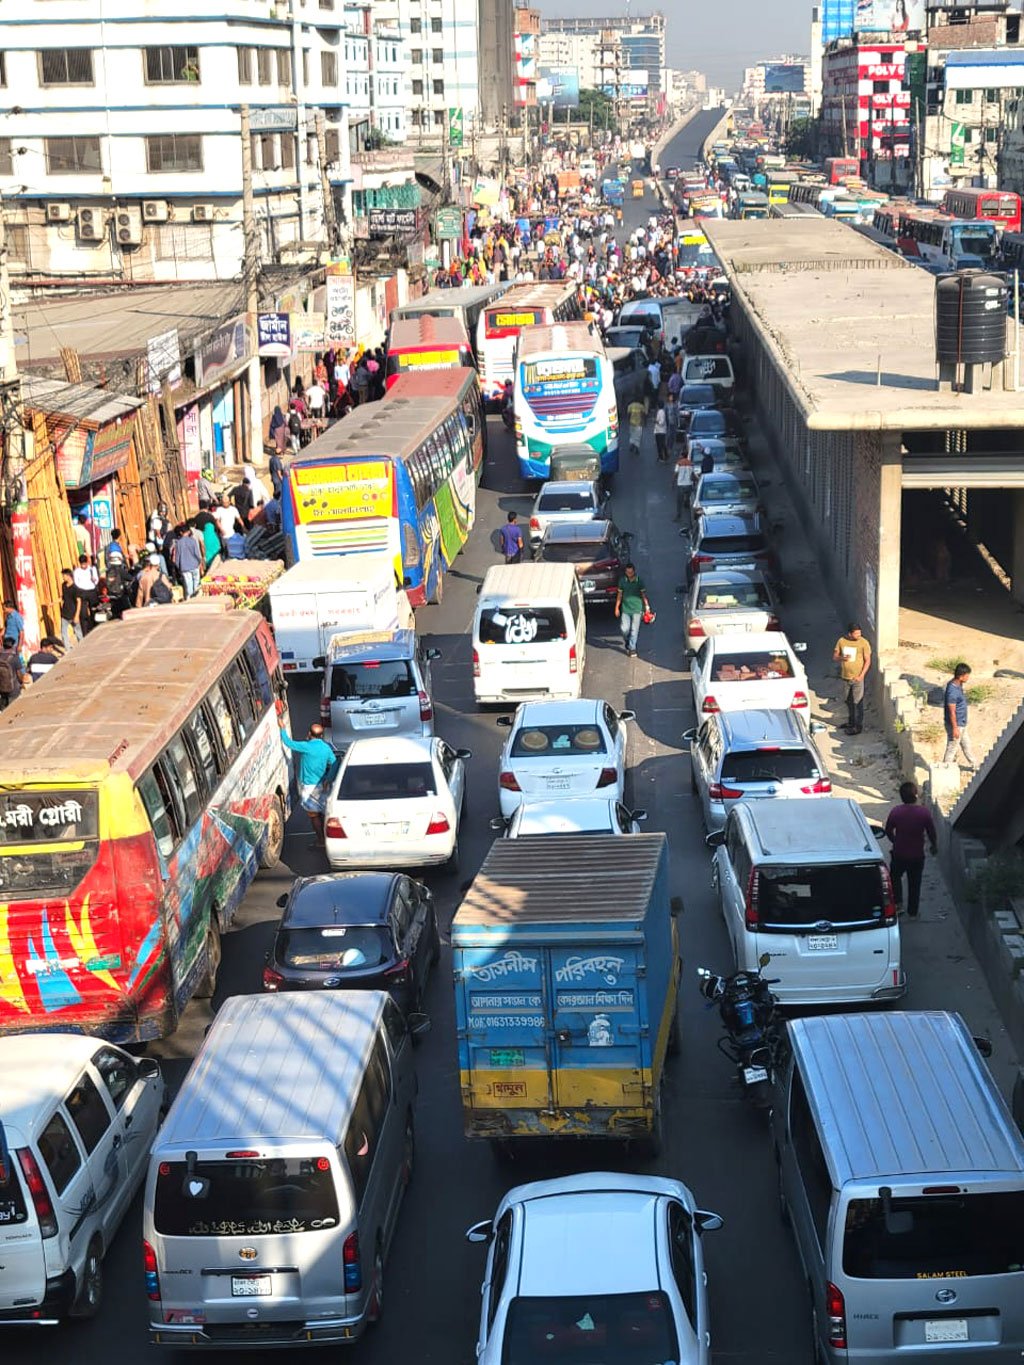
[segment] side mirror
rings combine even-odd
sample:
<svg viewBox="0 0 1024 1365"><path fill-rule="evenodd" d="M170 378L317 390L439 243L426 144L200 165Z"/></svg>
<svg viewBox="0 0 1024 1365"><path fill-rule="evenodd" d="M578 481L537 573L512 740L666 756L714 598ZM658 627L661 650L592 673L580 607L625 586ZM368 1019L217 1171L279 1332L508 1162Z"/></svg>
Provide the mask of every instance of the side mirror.
<svg viewBox="0 0 1024 1365"><path fill-rule="evenodd" d="M161 1075L161 1070L159 1062L155 1058L143 1057L137 1060L136 1068L138 1077L142 1079L158 1079Z"/></svg>
<svg viewBox="0 0 1024 1365"><path fill-rule="evenodd" d="M990 1039L980 1036L974 1036L973 1041L978 1051L983 1058L991 1058L993 1051L993 1046Z"/></svg>
<svg viewBox="0 0 1024 1365"><path fill-rule="evenodd" d="M869 822L869 828L876 839L882 839L885 835L885 831L882 825L871 822Z"/></svg>
<svg viewBox="0 0 1024 1365"><path fill-rule="evenodd" d="M503 832L509 827L510 819L503 817L493 817L489 822L490 829L496 832Z"/></svg>
<svg viewBox="0 0 1024 1365"><path fill-rule="evenodd" d="M634 710L626 709L618 713L618 719L623 722L631 721L636 719L636 713Z"/></svg>
<svg viewBox="0 0 1024 1365"><path fill-rule="evenodd" d="M723 1220L721 1216L712 1212L695 1209L693 1217L695 1226L699 1234L719 1230L723 1227Z"/></svg>
<svg viewBox="0 0 1024 1365"><path fill-rule="evenodd" d="M282 909L286 906L288 899L288 894L284 893L278 897L275 903L277 907Z"/></svg>
<svg viewBox="0 0 1024 1365"><path fill-rule="evenodd" d="M684 741L691 744L697 739L697 732L696 728L690 728L682 733L681 738Z"/></svg>
<svg viewBox="0 0 1024 1365"><path fill-rule="evenodd" d="M467 748L460 748L455 751L458 758L464 760L472 759L473 755L473 751Z"/></svg>
<svg viewBox="0 0 1024 1365"><path fill-rule="evenodd" d="M647 809L639 808L630 812L630 819L638 823L645 822L648 818L648 814Z"/></svg>
<svg viewBox="0 0 1024 1365"><path fill-rule="evenodd" d="M807 649L807 644L804 642L792 642L792 648L795 653L805 653Z"/></svg>
<svg viewBox="0 0 1024 1365"><path fill-rule="evenodd" d="M809 732L812 734L822 733L827 731L828 727L825 723L818 721L812 721L809 726Z"/></svg>
<svg viewBox="0 0 1024 1365"><path fill-rule="evenodd" d="M426 650L425 655L426 659L430 661L436 660L442 658L442 651L436 648L430 648Z"/></svg>
<svg viewBox="0 0 1024 1365"><path fill-rule="evenodd" d="M468 1228L465 1234L466 1240L471 1243L488 1243L491 1239L493 1232L493 1224L491 1220L484 1220Z"/></svg>
<svg viewBox="0 0 1024 1365"><path fill-rule="evenodd" d="M712 832L705 837L705 845L710 849L715 849L725 844L725 834L724 830Z"/></svg>
<svg viewBox="0 0 1024 1365"><path fill-rule="evenodd" d="M321 655L313 657L312 664L314 668L320 670L324 669L326 665L326 656Z"/></svg>
<svg viewBox="0 0 1024 1365"><path fill-rule="evenodd" d="M513 717L506 715L497 716L495 723L500 727L509 728L513 725Z"/></svg>
<svg viewBox="0 0 1024 1365"><path fill-rule="evenodd" d="M431 1019L425 1014L417 1012L411 1012L407 1017L407 1025L409 1033L415 1038L423 1036L431 1030Z"/></svg>

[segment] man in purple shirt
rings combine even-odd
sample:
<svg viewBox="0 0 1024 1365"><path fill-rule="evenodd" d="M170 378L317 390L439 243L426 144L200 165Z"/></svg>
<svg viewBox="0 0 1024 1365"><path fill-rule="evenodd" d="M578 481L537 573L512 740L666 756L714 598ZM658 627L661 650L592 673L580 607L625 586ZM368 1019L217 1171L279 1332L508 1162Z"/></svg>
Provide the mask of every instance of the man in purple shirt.
<svg viewBox="0 0 1024 1365"><path fill-rule="evenodd" d="M936 832L931 815L927 809L918 804L918 789L915 783L907 781L900 786L901 805L894 807L887 816L884 830L892 845L890 865L896 904L900 905L902 897L902 880L905 872L907 880L907 914L909 918L918 918L921 883L925 859L925 837L927 836L932 854L937 853Z"/></svg>
<svg viewBox="0 0 1024 1365"><path fill-rule="evenodd" d="M523 548L523 538L522 529L518 524L516 511L510 511L507 515L507 522L500 530L499 535L506 564L517 564L522 562Z"/></svg>

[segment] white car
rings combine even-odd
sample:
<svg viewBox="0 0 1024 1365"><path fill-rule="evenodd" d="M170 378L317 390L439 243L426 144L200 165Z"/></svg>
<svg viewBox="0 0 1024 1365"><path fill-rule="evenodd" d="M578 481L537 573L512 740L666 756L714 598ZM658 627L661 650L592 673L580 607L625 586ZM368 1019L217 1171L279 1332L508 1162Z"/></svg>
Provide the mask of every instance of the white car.
<svg viewBox="0 0 1024 1365"><path fill-rule="evenodd" d="M476 1357L480 1365L540 1365L544 1361L678 1363L682 1365L707 1365L711 1358L709 1317L702 1243L703 1234L723 1226L720 1215L697 1209L688 1187L675 1180L650 1176L590 1172L513 1187L502 1200L493 1219L474 1225L466 1234L468 1241L488 1244Z"/></svg>
<svg viewBox="0 0 1024 1365"><path fill-rule="evenodd" d="M691 662L691 679L695 709L699 718L715 711L757 709L794 709L809 714L809 688L805 670L798 657L807 648L803 643L793 644L781 630L759 633L725 633L708 637L698 649Z"/></svg>
<svg viewBox="0 0 1024 1365"><path fill-rule="evenodd" d="M458 834L466 790L465 761L473 755L466 749L455 750L438 737L403 736L356 739L348 747L327 799L325 813L326 856L332 869L417 867L447 863L453 870L458 864Z"/></svg>
<svg viewBox="0 0 1024 1365"><path fill-rule="evenodd" d="M501 755L499 781L500 810L503 817L511 817L523 799L532 798L567 800L598 796L622 802L624 796L628 722L636 717L633 711L617 712L605 701L581 698L573 701L532 702L520 704L513 717L499 716L497 724L511 729Z"/></svg>
<svg viewBox="0 0 1024 1365"><path fill-rule="evenodd" d="M570 800L526 800L521 802L511 818L499 817L491 821L491 828L510 839L531 835L567 834L634 834L640 832L640 825L647 817L647 811L629 809L619 801L595 798Z"/></svg>

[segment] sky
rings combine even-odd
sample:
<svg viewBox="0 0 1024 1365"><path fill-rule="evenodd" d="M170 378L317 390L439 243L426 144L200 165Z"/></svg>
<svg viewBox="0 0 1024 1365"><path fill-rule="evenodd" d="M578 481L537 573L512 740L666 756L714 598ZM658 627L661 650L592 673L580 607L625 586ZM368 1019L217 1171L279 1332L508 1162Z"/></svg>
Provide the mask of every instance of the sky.
<svg viewBox="0 0 1024 1365"><path fill-rule="evenodd" d="M743 68L761 59L787 52L808 53L812 0L709 0L642 0L630 6L631 12L641 14L659 10L666 15L666 62L670 67L703 70L712 84L724 85L728 93L735 93L741 83ZM579 16L589 18L599 14L625 14L627 0L533 0L544 16Z"/></svg>

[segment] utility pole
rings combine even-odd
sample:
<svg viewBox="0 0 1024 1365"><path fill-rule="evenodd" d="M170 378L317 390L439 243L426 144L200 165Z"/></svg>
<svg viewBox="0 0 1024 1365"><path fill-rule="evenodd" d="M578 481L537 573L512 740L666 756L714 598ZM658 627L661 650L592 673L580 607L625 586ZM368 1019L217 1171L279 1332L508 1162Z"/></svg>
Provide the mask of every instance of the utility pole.
<svg viewBox="0 0 1024 1365"><path fill-rule="evenodd" d="M242 277L243 281L247 324L251 331L253 350L247 369L249 414L248 442L243 442L243 449L233 451L237 462L244 454L244 446L248 443L250 460L254 461L263 455L262 387L262 369L257 346L259 299L258 293L259 251L258 230L254 208L252 154L250 111L248 104L242 104L240 111L242 190L243 247Z"/></svg>
<svg viewBox="0 0 1024 1365"><path fill-rule="evenodd" d="M26 436L20 376L18 372L15 346L4 205L0 195L0 444L3 457L2 478L3 502L10 515L14 556L15 590L17 606L25 621L25 644L35 650L39 645L39 616L25 470L26 462Z"/></svg>
<svg viewBox="0 0 1024 1365"><path fill-rule="evenodd" d="M337 254L340 244L340 236L333 194L327 171L327 159L325 117L323 109L319 107L315 113L315 133L323 206L323 218L328 248L332 256Z"/></svg>

